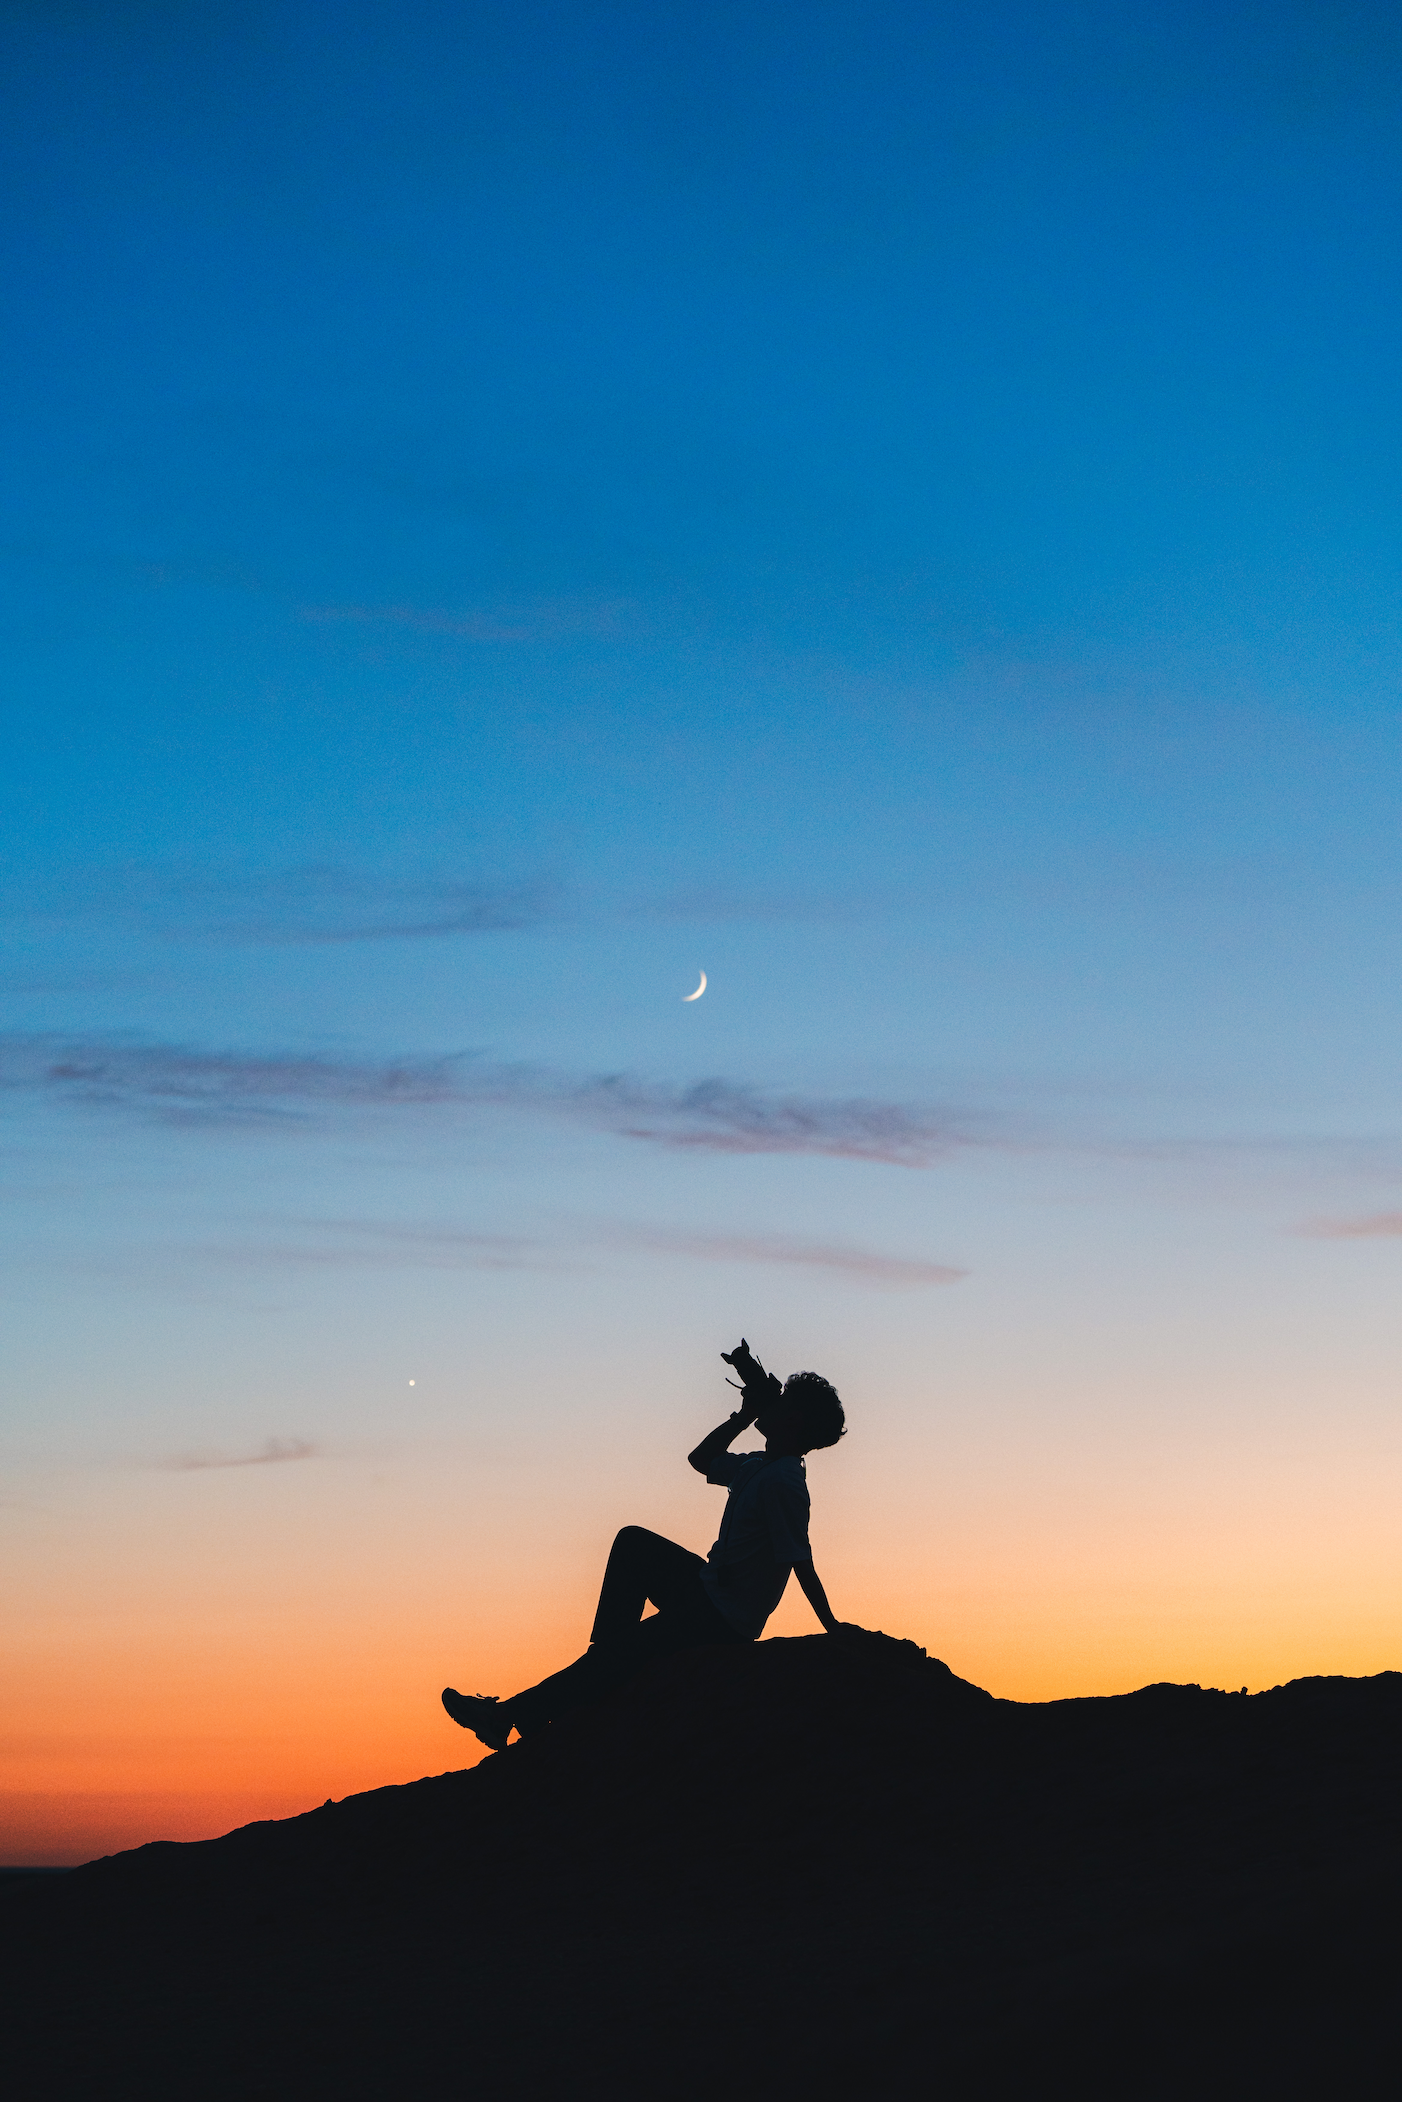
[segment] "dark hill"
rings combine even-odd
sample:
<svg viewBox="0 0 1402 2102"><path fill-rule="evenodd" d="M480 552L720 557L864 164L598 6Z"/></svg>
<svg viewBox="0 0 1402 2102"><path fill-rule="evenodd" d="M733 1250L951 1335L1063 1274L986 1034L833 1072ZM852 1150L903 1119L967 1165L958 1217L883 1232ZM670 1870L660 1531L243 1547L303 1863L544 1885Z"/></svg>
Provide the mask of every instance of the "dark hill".
<svg viewBox="0 0 1402 2102"><path fill-rule="evenodd" d="M376 1792L198 1845L157 1844L8 1892L1 1902L9 2091L19 2097L357 2098L600 2095L819 2098L883 2089L888 2095L1369 2095L1395 2092L1402 1835L1397 1796L1402 1677L1303 1680L1253 1697L1163 1685L1118 1698L1025 1705L996 1701L904 1643L815 1637L670 1659L608 1703L470 1770Z"/></svg>

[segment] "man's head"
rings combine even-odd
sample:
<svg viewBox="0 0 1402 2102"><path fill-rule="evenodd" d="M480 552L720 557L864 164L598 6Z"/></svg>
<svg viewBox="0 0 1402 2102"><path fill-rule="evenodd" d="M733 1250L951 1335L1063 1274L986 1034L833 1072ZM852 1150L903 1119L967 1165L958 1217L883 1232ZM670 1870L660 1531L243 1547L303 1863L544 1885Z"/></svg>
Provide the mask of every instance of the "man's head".
<svg viewBox="0 0 1402 2102"><path fill-rule="evenodd" d="M755 1420L769 1450L799 1455L836 1444L845 1431L845 1415L838 1393L829 1381L812 1371L792 1373L780 1392L760 1410Z"/></svg>

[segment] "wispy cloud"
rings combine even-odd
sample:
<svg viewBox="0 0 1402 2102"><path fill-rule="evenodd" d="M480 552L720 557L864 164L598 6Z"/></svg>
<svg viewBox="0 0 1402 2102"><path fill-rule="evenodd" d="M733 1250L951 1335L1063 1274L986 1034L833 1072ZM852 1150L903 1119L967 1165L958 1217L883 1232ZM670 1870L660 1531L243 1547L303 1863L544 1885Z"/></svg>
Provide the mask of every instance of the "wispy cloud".
<svg viewBox="0 0 1402 2102"><path fill-rule="evenodd" d="M0 1038L0 1087L26 1091L94 1109L132 1113L183 1124L274 1124L339 1111L491 1109L560 1119L668 1148L742 1154L805 1154L925 1168L965 1147L1010 1143L1010 1135L984 1118L937 1105L905 1105L863 1097L832 1097L767 1091L719 1077L676 1086L620 1073L579 1078L532 1066L494 1064L469 1054L370 1062L296 1055L198 1051L179 1046L13 1035Z"/></svg>
<svg viewBox="0 0 1402 2102"><path fill-rule="evenodd" d="M511 877L426 870L388 871L320 864L265 871L130 864L61 873L4 869L0 917L40 927L101 920L158 940L242 946L306 947L519 933L566 922L605 925L838 923L882 917L909 908L911 899L893 894L752 891L710 886L669 893L571 891L551 872Z"/></svg>
<svg viewBox="0 0 1402 2102"><path fill-rule="evenodd" d="M502 1236L436 1224L397 1224L365 1220L281 1221L277 1241L201 1251L248 1262L346 1266L417 1265L453 1269L552 1267L599 1250L681 1256L689 1260L740 1265L772 1265L837 1273L862 1284L892 1287L946 1286L959 1282L969 1273L952 1265L790 1236L691 1232L662 1225L587 1221L566 1223L544 1235ZM306 1237L290 1243L285 1237L287 1227Z"/></svg>
<svg viewBox="0 0 1402 2102"><path fill-rule="evenodd" d="M11 1035L0 1039L0 1088L38 1092L94 1108L142 1113L175 1122L238 1123L308 1117L314 1110L453 1102L463 1099L453 1060L362 1064L309 1057L200 1052L169 1045L133 1044L95 1038L72 1039Z"/></svg>
<svg viewBox="0 0 1402 2102"><path fill-rule="evenodd" d="M560 1104L585 1121L630 1137L677 1148L751 1154L802 1153L924 1168L964 1147L992 1141L991 1130L979 1128L979 1120L937 1106L908 1106L861 1097L841 1098L769 1093L722 1079L708 1079L685 1088L645 1083L627 1076L608 1076L564 1087Z"/></svg>
<svg viewBox="0 0 1402 2102"><path fill-rule="evenodd" d="M419 872L391 874L318 865L267 872L216 871L139 865L72 876L59 886L27 886L22 879L7 885L7 911L41 922L107 917L167 939L269 946L309 946L524 931L559 916L561 886L547 876L510 881Z"/></svg>
<svg viewBox="0 0 1402 2102"><path fill-rule="evenodd" d="M608 1228L603 1235L612 1245L685 1256L704 1261L738 1264L766 1264L834 1272L866 1284L897 1287L951 1286L968 1276L966 1270L921 1259L898 1257L843 1245L827 1244L782 1236L699 1234L663 1228Z"/></svg>
<svg viewBox="0 0 1402 2102"><path fill-rule="evenodd" d="M332 870L307 871L245 887L242 898L225 893L198 931L213 939L266 946L312 946L371 941L432 939L457 935L523 931L540 925L556 913L559 887L544 881L505 885L443 879L373 883Z"/></svg>
<svg viewBox="0 0 1402 2102"><path fill-rule="evenodd" d="M1402 1212L1392 1211L1352 1218L1314 1219L1297 1230L1306 1237L1331 1239L1367 1239L1402 1238Z"/></svg>
<svg viewBox="0 0 1402 2102"><path fill-rule="evenodd" d="M160 1463L164 1470L181 1472L254 1466L304 1460L322 1456L321 1448L312 1442L303 1439L274 1437L268 1439L260 1450L250 1453L226 1455L208 1453L179 1455Z"/></svg>
<svg viewBox="0 0 1402 2102"><path fill-rule="evenodd" d="M1402 1144L1394 1135L1216 1137L1130 1140L1059 1121L1044 1100L1041 1120L1005 1099L995 1105L783 1091L717 1075L690 1083L653 1080L627 1072L584 1075L467 1052L370 1060L294 1052L213 1050L95 1035L76 1037L14 1033L0 1036L0 1093L25 1094L77 1109L192 1127L307 1129L352 1118L449 1119L493 1114L569 1124L673 1151L823 1157L924 1169L967 1152L1060 1154L1128 1166L1136 1163L1262 1185L1303 1176L1396 1181ZM1299 1231L1325 1238L1382 1238L1399 1232L1396 1212L1316 1220Z"/></svg>

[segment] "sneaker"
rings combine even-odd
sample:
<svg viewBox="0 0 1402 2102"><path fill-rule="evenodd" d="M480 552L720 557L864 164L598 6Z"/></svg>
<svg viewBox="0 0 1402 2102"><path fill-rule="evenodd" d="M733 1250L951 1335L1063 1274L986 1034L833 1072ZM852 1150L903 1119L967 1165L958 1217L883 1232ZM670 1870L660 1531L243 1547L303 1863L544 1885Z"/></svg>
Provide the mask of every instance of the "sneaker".
<svg viewBox="0 0 1402 2102"><path fill-rule="evenodd" d="M512 1725L501 1711L497 1696L466 1696L451 1688L445 1688L441 1697L443 1705L449 1716L462 1727L471 1730L491 1751L500 1751L507 1745Z"/></svg>

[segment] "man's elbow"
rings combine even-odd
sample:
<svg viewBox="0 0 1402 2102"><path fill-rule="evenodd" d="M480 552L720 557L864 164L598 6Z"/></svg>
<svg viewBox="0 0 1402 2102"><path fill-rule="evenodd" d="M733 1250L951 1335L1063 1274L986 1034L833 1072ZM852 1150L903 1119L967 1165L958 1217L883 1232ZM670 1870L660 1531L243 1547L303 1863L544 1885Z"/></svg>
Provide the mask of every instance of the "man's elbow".
<svg viewBox="0 0 1402 2102"><path fill-rule="evenodd" d="M702 1474L706 1473L706 1461L702 1448L698 1448L687 1455L688 1464L694 1469Z"/></svg>

